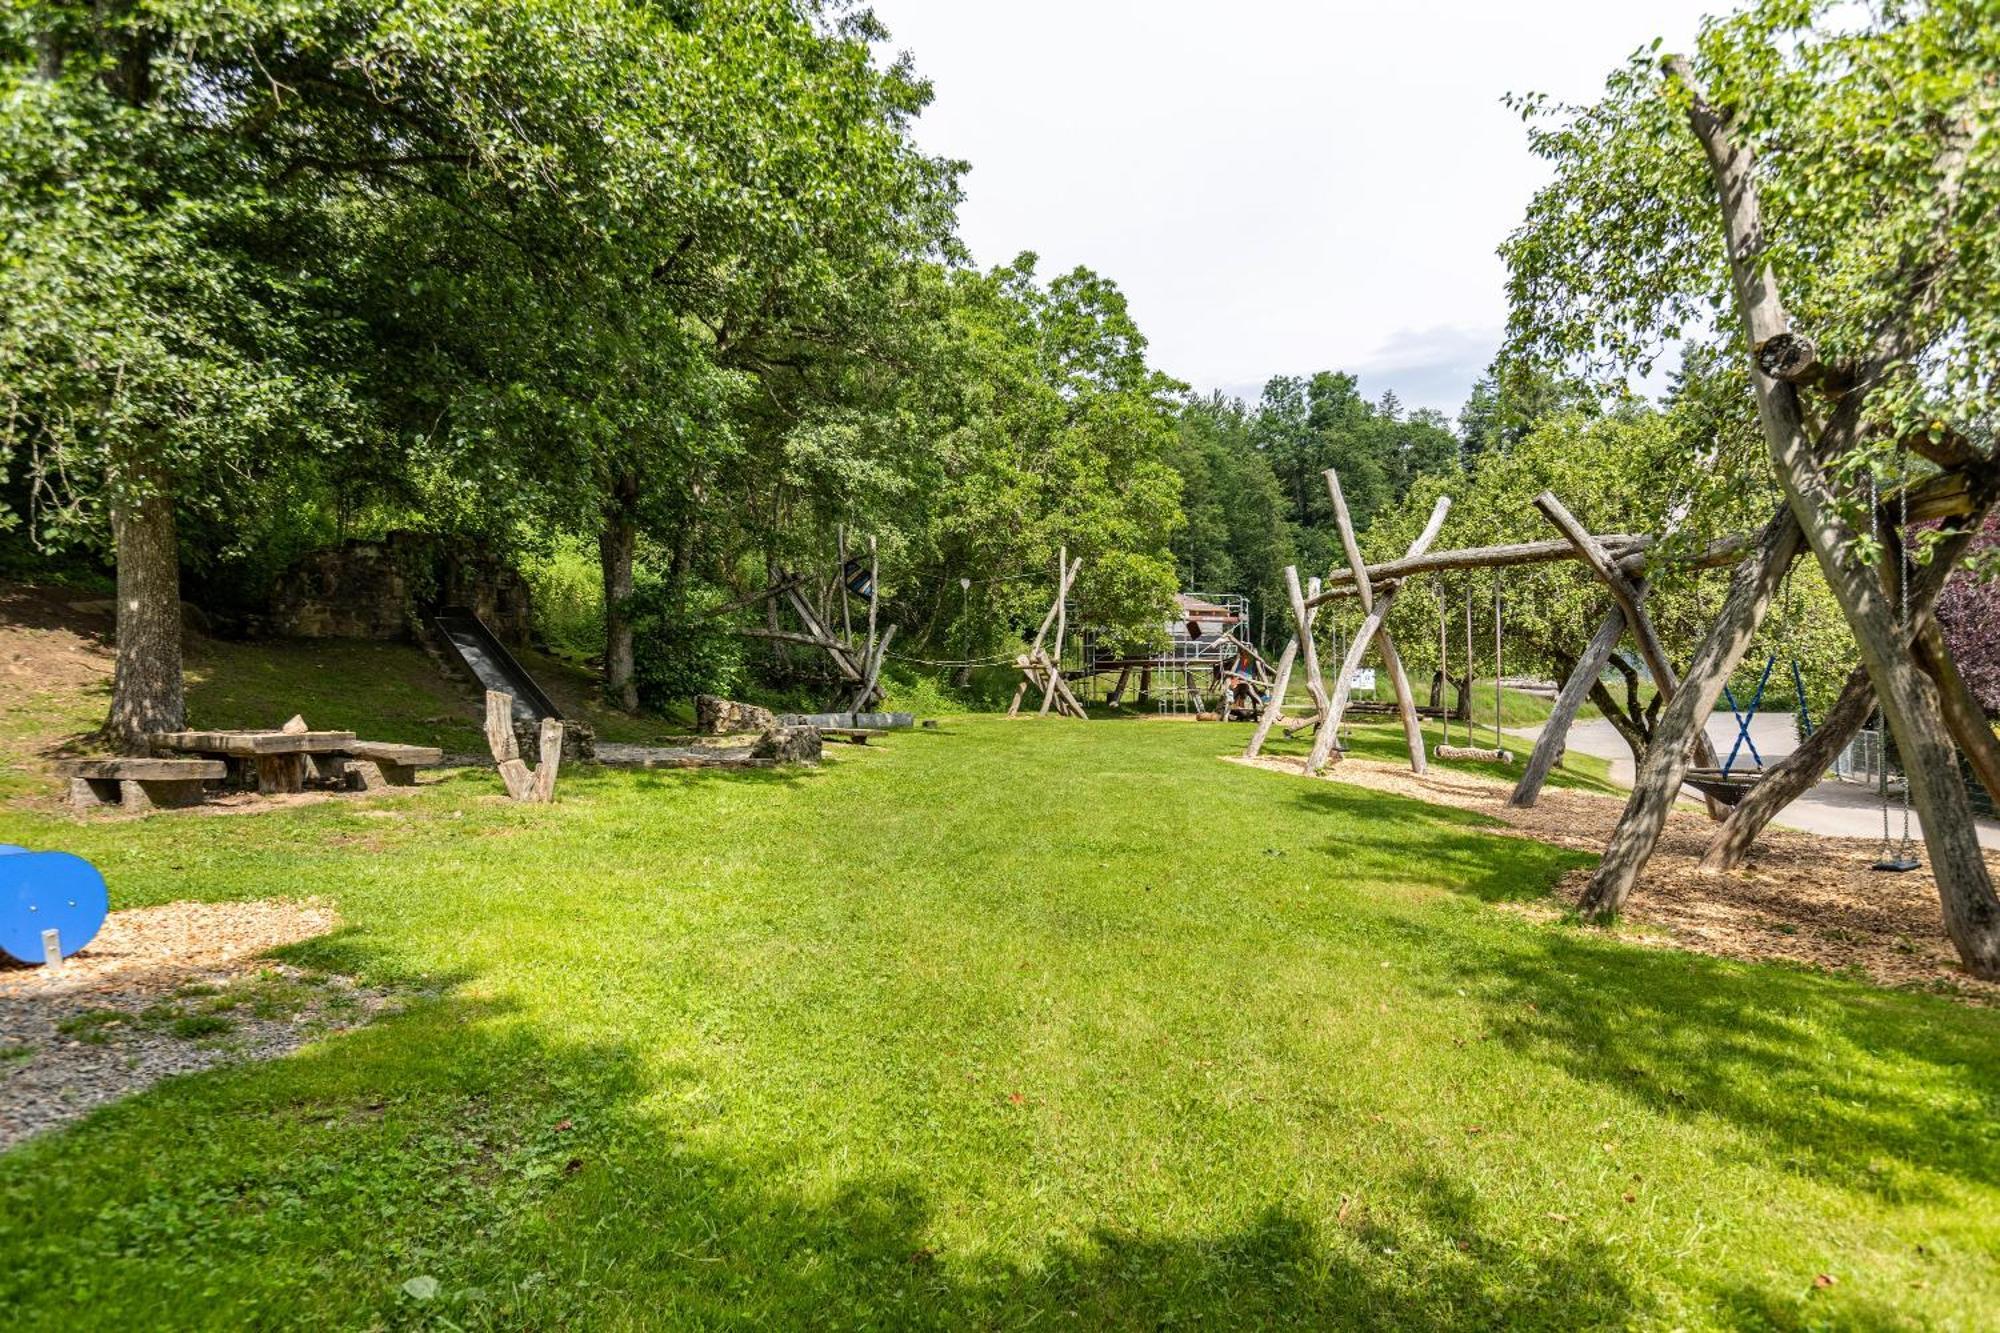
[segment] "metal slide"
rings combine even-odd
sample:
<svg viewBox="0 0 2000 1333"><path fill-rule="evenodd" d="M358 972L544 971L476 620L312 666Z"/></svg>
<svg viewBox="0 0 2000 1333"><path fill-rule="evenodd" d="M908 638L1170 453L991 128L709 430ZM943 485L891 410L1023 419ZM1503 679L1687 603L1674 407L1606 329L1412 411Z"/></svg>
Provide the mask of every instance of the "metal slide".
<svg viewBox="0 0 2000 1333"><path fill-rule="evenodd" d="M442 640L453 649L464 667L485 689L509 693L513 699L513 715L517 720L536 723L545 718L563 719L561 712L533 678L469 607L446 607L431 622Z"/></svg>

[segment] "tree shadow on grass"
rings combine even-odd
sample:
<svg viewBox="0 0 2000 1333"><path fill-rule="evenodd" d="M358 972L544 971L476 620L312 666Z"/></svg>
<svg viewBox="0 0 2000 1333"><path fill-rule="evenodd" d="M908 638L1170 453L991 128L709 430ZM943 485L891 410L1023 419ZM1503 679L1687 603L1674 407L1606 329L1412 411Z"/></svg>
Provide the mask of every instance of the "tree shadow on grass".
<svg viewBox="0 0 2000 1333"><path fill-rule="evenodd" d="M941 1238L964 1213L926 1187L927 1164L849 1176L829 1191L792 1184L792 1167L820 1146L753 1139L747 1110L728 1105L694 1065L606 1040L553 1033L504 1002L461 989L367 1028L336 1036L286 1059L179 1078L0 1158L0 1289L12 1328L70 1327L85 1308L102 1327L238 1327L273 1324L351 1327L816 1326L962 1327L1058 1320L1088 1327L1299 1325L1354 1328L1618 1325L1637 1298L1609 1255L1588 1236L1555 1247L1488 1228L1476 1201L1437 1170L1412 1173L1390 1210L1316 1219L1278 1200L1233 1219L1159 1229L1064 1217L1064 1231L1036 1245L952 1251ZM296 951L300 960L370 970L381 966L364 936L348 933Z"/></svg>
<svg viewBox="0 0 2000 1333"><path fill-rule="evenodd" d="M1949 1182L1989 1189L2000 1183L2000 1142L1989 1129L2000 1098L2000 1014L1785 967L1728 962L1689 952L1625 944L1577 926L1550 926L1462 942L1485 953L1459 957L1475 976L1490 1038L1579 1080L1609 1087L1654 1113L1674 1117L1717 1117L1751 1137L1740 1160L1899 1203L1947 1199ZM1425 981L1438 996L1461 991L1464 976ZM1397 921L1391 928L1419 937L1418 929Z"/></svg>

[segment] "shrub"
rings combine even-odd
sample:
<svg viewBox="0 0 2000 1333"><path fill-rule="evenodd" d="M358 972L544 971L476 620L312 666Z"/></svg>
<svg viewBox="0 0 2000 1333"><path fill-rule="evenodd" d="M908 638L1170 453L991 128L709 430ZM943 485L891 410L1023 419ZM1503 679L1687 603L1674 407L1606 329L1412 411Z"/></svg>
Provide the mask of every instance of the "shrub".
<svg viewBox="0 0 2000 1333"><path fill-rule="evenodd" d="M721 623L703 616L709 599L702 597L676 598L657 577L642 576L630 603L634 632L634 675L642 706L659 713L700 693L731 695L738 691L743 679L743 639Z"/></svg>

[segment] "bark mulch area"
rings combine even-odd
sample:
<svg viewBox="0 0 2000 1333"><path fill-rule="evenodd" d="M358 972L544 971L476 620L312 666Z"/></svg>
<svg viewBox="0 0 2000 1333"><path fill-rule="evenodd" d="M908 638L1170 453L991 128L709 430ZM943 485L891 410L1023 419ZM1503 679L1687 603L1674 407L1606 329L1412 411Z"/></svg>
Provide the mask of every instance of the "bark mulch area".
<svg viewBox="0 0 2000 1333"><path fill-rule="evenodd" d="M2000 985L1966 975L1946 937L1934 880L1926 869L1900 874L1871 871L1880 844L1767 827L1746 865L1735 872L1710 873L1698 865L1716 825L1696 809L1676 809L1670 816L1661 843L1626 908L1626 920L1647 929L1632 937L1733 959L1761 961L1782 960L1831 972L1862 976L1878 985L1937 991L1973 1004L2000 1004ZM1347 758L1327 770L1323 778L1479 813L1506 825L1493 832L1593 854L1601 853L1624 808L1624 798L1551 788L1530 811L1506 805L1512 786L1480 775L1435 770L1422 776L1380 761ZM1507 906L1548 918L1575 906L1588 883L1589 867L1567 873L1554 889L1554 904ZM1302 759L1228 756L1232 761L1303 776ZM2000 854L1988 853L1988 861L2000 878Z"/></svg>
<svg viewBox="0 0 2000 1333"><path fill-rule="evenodd" d="M273 949L325 934L337 924L331 907L311 900L300 902L178 903L112 913L91 945L55 969L0 964L0 1151L171 1076L244 1060L270 1058L290 1052L317 1036L361 1025L397 1005L389 994L262 956Z"/></svg>

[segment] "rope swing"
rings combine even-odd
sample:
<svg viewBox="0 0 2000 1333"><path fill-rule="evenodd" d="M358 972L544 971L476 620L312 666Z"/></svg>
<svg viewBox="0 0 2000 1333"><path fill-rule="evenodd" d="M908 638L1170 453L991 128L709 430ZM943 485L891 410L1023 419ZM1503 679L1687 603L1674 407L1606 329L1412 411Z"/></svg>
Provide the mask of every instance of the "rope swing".
<svg viewBox="0 0 2000 1333"><path fill-rule="evenodd" d="M1474 642L1472 580L1467 576L1464 606L1465 612L1467 685L1463 695L1467 702L1466 746L1449 745L1449 716L1447 712L1445 737L1433 752L1438 759L1467 759L1510 764L1515 756L1504 747L1501 719L1503 696L1503 610L1501 574L1496 568L1493 579L1494 677L1495 712L1493 721L1494 745L1490 748L1476 747L1470 703ZM1444 657L1443 595L1440 591L1440 623L1441 667Z"/></svg>
<svg viewBox="0 0 2000 1333"><path fill-rule="evenodd" d="M1880 857L1870 868L1879 872L1902 873L1921 869L1921 861L1915 856L1911 828L1909 781L1905 772L1901 793L1901 843L1891 845L1891 807L1888 782L1888 728L1885 714L1881 716L1878 734L1879 791L1883 831ZM1899 449L1900 481L1898 492L1900 510L1897 528L1897 619L1899 643L1908 644L1910 635L1908 600L1909 585L1908 518L1908 457ZM1871 521L1879 547L1883 538L1877 484L1871 471L1870 481Z"/></svg>

